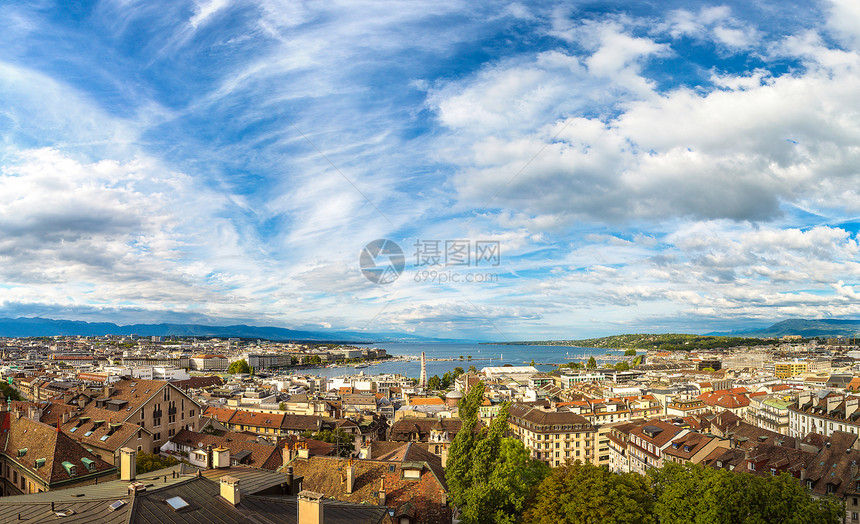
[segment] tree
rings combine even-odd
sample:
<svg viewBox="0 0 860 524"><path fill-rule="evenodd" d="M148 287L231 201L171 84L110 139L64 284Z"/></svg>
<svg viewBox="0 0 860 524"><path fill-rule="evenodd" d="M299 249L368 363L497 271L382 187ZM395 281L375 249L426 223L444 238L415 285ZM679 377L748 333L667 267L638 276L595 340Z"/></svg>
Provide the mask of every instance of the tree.
<svg viewBox="0 0 860 524"><path fill-rule="evenodd" d="M461 511L461 517L464 524L507 523L518 522L531 490L548 473L548 468L544 463L531 459L530 453L519 439L503 437L508 428L508 407L505 403L488 428L476 433L470 430L477 425L479 408L483 399L484 387L483 382L477 382L458 403L460 417L464 424L451 444L446 470L446 476L452 501Z"/></svg>
<svg viewBox="0 0 860 524"><path fill-rule="evenodd" d="M137 474L141 474L173 466L179 464L179 460L172 457L163 457L159 455L142 452L137 455L136 462L136 470Z"/></svg>
<svg viewBox="0 0 860 524"><path fill-rule="evenodd" d="M442 377L440 381L440 389L448 389L452 384L454 379L451 372L445 372Z"/></svg>
<svg viewBox="0 0 860 524"><path fill-rule="evenodd" d="M707 372L712 372L716 371L712 368L710 367L706 367L702 369L702 371Z"/></svg>
<svg viewBox="0 0 860 524"><path fill-rule="evenodd" d="M683 466L669 462L659 469L653 469L648 472L655 496L654 514L660 522L716 522L761 524L775 522L796 524L805 523L838 523L844 513L842 503L834 498L812 499L802 486L790 474L784 473L778 477L768 478L690 464Z"/></svg>
<svg viewBox="0 0 860 524"><path fill-rule="evenodd" d="M440 379L438 375L434 375L428 379L427 387L432 390L438 390L443 389L441 385Z"/></svg>
<svg viewBox="0 0 860 524"><path fill-rule="evenodd" d="M473 365L470 365L468 369L468 373L473 374L477 374L478 372L477 368Z"/></svg>
<svg viewBox="0 0 860 524"><path fill-rule="evenodd" d="M10 399L14 401L21 401L22 398L18 390L11 386L5 382L0 382L0 394L2 394L2 399Z"/></svg>
<svg viewBox="0 0 860 524"><path fill-rule="evenodd" d="M642 356L640 355L634 359L632 363L632 367L635 367L641 365L642 361Z"/></svg>
<svg viewBox="0 0 860 524"><path fill-rule="evenodd" d="M593 369L597 367L597 364L595 359L592 355L588 360L587 365L586 364L587 369Z"/></svg>
<svg viewBox="0 0 860 524"><path fill-rule="evenodd" d="M354 451L354 436L341 429L332 430L323 430L315 433L311 431L306 431L302 433L303 437L330 443L338 445L340 457L350 457Z"/></svg>
<svg viewBox="0 0 860 524"><path fill-rule="evenodd" d="M231 374L242 373L246 374L250 372L250 367L245 359L242 359L232 362L228 368L227 372Z"/></svg>
<svg viewBox="0 0 860 524"><path fill-rule="evenodd" d="M524 522L528 524L584 523L655 523L653 515L653 490L646 477L634 473L614 474L605 469L577 460L574 464L554 469L535 490L535 498L524 515Z"/></svg>
<svg viewBox="0 0 860 524"><path fill-rule="evenodd" d="M465 372L463 368L458 366L454 368L453 373L453 378L455 379L459 376L465 373Z"/></svg>
<svg viewBox="0 0 860 524"><path fill-rule="evenodd" d="M471 361L473 357L471 356L473 355L468 355L467 357L469 361Z"/></svg>
<svg viewBox="0 0 860 524"><path fill-rule="evenodd" d="M284 411L286 411L286 404L284 402L280 402L282 403L279 403L279 410Z"/></svg>
<svg viewBox="0 0 860 524"><path fill-rule="evenodd" d="M530 363L530 366L534 367L535 365L535 361L533 358Z"/></svg>
<svg viewBox="0 0 860 524"><path fill-rule="evenodd" d="M625 361L621 361L615 365L615 369L618 371L627 371L630 369L630 365Z"/></svg>
<svg viewBox="0 0 860 524"><path fill-rule="evenodd" d="M624 355L627 356L636 356L636 352L637 353L635 349L629 349L625 351Z"/></svg>

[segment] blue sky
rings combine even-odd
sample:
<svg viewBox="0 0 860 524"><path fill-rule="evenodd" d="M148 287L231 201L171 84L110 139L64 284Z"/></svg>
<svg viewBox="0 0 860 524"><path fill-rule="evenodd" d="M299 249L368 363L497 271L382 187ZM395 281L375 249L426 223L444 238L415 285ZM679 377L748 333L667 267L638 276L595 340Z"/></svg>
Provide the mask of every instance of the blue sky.
<svg viewBox="0 0 860 524"><path fill-rule="evenodd" d="M625 332L703 332L759 326L787 318L857 317L860 307L857 223L860 206L860 6L851 1L793 2L319 2L175 1L4 2L0 10L0 234L0 315L111 321L232 323L505 340L584 337ZM363 277L358 259L364 245L382 237L402 246L407 264L397 281L380 286ZM418 265L415 244L468 241L470 265ZM473 252L479 242L498 243L498 264L476 263Z"/></svg>

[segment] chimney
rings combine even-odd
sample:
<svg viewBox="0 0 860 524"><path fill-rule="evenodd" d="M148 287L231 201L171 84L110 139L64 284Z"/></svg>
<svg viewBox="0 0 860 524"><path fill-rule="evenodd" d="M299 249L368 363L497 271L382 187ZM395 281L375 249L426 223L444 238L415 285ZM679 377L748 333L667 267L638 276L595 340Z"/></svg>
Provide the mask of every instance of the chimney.
<svg viewBox="0 0 860 524"><path fill-rule="evenodd" d="M287 494L293 495L293 490L294 474L293 467L291 466L287 466L287 483L289 487L289 493Z"/></svg>
<svg viewBox="0 0 860 524"><path fill-rule="evenodd" d="M835 409L838 405L844 398L840 395L834 395L832 394L826 398L826 410L828 414L834 409Z"/></svg>
<svg viewBox="0 0 860 524"><path fill-rule="evenodd" d="M220 493L221 497L234 506L239 505L240 501L239 479L231 476L225 476L220 479Z"/></svg>
<svg viewBox="0 0 860 524"><path fill-rule="evenodd" d="M347 468L346 477L346 494L352 494L354 486L355 478L355 468L351 461Z"/></svg>
<svg viewBox="0 0 860 524"><path fill-rule="evenodd" d="M131 481L135 480L136 472L136 450L126 447L120 448L120 480L125 481Z"/></svg>
<svg viewBox="0 0 860 524"><path fill-rule="evenodd" d="M65 404L69 404L74 396L74 393L71 391L66 391L63 396L63 403Z"/></svg>
<svg viewBox="0 0 860 524"><path fill-rule="evenodd" d="M207 453L207 469L213 469L213 449L212 445L208 445L206 449Z"/></svg>
<svg viewBox="0 0 860 524"><path fill-rule="evenodd" d="M801 407L806 403L810 401L812 397L812 393L808 391L807 391L800 393L798 397L798 407Z"/></svg>
<svg viewBox="0 0 860 524"><path fill-rule="evenodd" d="M304 459L308 459L309 457L309 451L307 447L303 447L298 450L298 457Z"/></svg>
<svg viewBox="0 0 860 524"><path fill-rule="evenodd" d="M324 515L322 499L322 494L305 490L298 494L298 524L324 524Z"/></svg>
<svg viewBox="0 0 860 524"><path fill-rule="evenodd" d="M20 410L16 410L16 419L20 419L22 416L23 412Z"/></svg>
<svg viewBox="0 0 860 524"><path fill-rule="evenodd" d="M854 413L858 410L858 404L860 404L860 398L853 396L849 397L846 397L845 404L845 416L846 420Z"/></svg>
<svg viewBox="0 0 860 524"><path fill-rule="evenodd" d="M62 415L61 419L63 424L67 423L69 419L69 414L68 412L64 412Z"/></svg>
<svg viewBox="0 0 860 524"><path fill-rule="evenodd" d="M103 397L110 397L110 389L111 389L109 385L105 385L103 388Z"/></svg>
<svg viewBox="0 0 860 524"><path fill-rule="evenodd" d="M384 506L385 506L386 502L385 481L384 476L380 479L379 500L379 505Z"/></svg>
<svg viewBox="0 0 860 524"><path fill-rule="evenodd" d="M443 445L442 447L441 454L441 464L444 469L446 466L447 461L448 457L448 449L447 445Z"/></svg>

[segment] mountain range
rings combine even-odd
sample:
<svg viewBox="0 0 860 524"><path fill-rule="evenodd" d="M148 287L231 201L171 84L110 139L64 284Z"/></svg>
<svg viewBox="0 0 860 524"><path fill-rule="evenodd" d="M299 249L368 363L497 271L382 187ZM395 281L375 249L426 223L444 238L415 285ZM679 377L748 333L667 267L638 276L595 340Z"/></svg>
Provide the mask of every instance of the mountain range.
<svg viewBox="0 0 860 524"><path fill-rule="evenodd" d="M93 322L49 319L36 317L21 317L19 318L0 318L0 336L9 337L35 337L61 335L78 336L129 335L153 336L208 337L232 337L281 341L336 342L370 343L379 342L463 342L458 340L424 337L399 333L361 333L345 331L322 332L295 330L284 328L251 326L243 324L224 326L193 324L173 324L169 323L120 325L107 322Z"/></svg>
<svg viewBox="0 0 860 524"><path fill-rule="evenodd" d="M764 329L741 330L728 332L708 333L710 335L760 337L779 337L789 335L800 335L806 338L817 337L833 337L837 336L852 337L860 333L860 320L846 319L788 319L774 324Z"/></svg>

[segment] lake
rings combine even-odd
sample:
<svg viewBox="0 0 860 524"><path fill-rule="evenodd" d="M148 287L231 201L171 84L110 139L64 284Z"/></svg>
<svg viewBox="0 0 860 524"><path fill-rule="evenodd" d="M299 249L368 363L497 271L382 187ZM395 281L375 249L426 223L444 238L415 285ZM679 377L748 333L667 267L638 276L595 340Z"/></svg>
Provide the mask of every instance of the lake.
<svg viewBox="0 0 860 524"><path fill-rule="evenodd" d="M453 343L380 343L370 347L385 348L391 356L413 356L420 357L422 351L426 353L428 377L442 375L458 366L467 369L472 364L479 370L484 367L508 364L516 366L528 365L533 358L539 371L551 371L558 364L574 361L585 361L593 355L599 365L603 362L607 353L617 356L622 353L617 350L608 350L604 348L586 348L570 346L544 346ZM369 375L386 373L403 375L416 378L420 377L420 361L396 361L382 363L359 369L348 367L309 369L306 372L326 377L334 377L361 372ZM429 359L453 359L458 361L432 361ZM463 356L464 361L459 361L459 356ZM473 361L467 360L471 354Z"/></svg>

